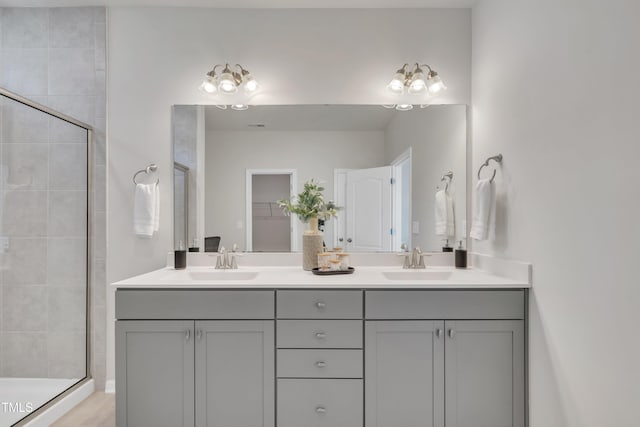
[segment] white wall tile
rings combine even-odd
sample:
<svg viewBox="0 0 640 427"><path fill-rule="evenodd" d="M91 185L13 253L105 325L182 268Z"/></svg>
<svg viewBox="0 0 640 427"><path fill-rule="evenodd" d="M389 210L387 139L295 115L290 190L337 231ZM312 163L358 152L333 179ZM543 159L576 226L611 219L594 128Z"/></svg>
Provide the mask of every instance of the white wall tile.
<svg viewBox="0 0 640 427"><path fill-rule="evenodd" d="M47 241L47 284L55 286L65 286L77 288L85 287L86 281L86 246L87 242L86 238L49 238Z"/></svg>
<svg viewBox="0 0 640 427"><path fill-rule="evenodd" d="M47 286L21 285L15 286L6 285L2 286L3 298L2 312L3 332L23 332L27 331L40 332L47 332Z"/></svg>
<svg viewBox="0 0 640 427"><path fill-rule="evenodd" d="M81 332L86 331L86 288L82 287L66 287L48 286L48 331Z"/></svg>
<svg viewBox="0 0 640 427"><path fill-rule="evenodd" d="M47 336L48 360L48 378L83 378L86 374L86 334L79 332L50 332Z"/></svg>
<svg viewBox="0 0 640 427"><path fill-rule="evenodd" d="M48 50L45 48L31 48L27 49L11 48L3 48L0 53L0 86L26 97L41 96L47 95L48 91Z"/></svg>
<svg viewBox="0 0 640 427"><path fill-rule="evenodd" d="M49 144L0 144L0 162L4 172L0 174L2 178L2 188L8 189L15 188L26 190L46 190L48 186Z"/></svg>
<svg viewBox="0 0 640 427"><path fill-rule="evenodd" d="M11 238L9 244L9 252L4 254L5 262L4 266L5 268L1 273L1 280L4 285L19 285L46 284L47 247L46 238Z"/></svg>
<svg viewBox="0 0 640 427"><path fill-rule="evenodd" d="M3 101L2 124L2 143L44 143L48 141L47 137L49 126L49 120L47 115L39 111L18 102L5 98ZM45 105L47 98L45 97L30 97L34 101Z"/></svg>
<svg viewBox="0 0 640 427"><path fill-rule="evenodd" d="M66 144L57 143L55 144L50 144L49 169L49 188L52 190L87 190L87 145L74 143Z"/></svg>
<svg viewBox="0 0 640 427"><path fill-rule="evenodd" d="M9 190L5 189L2 193L4 210L0 230L4 236L23 237L45 237L47 234L47 191L31 191Z"/></svg>
<svg viewBox="0 0 640 427"><path fill-rule="evenodd" d="M48 219L48 235L51 237L85 237L87 228L86 220L87 194L83 191L50 191L49 196Z"/></svg>
<svg viewBox="0 0 640 427"><path fill-rule="evenodd" d="M67 48L54 49L49 49L49 95L90 95L94 94L95 84L94 49Z"/></svg>
<svg viewBox="0 0 640 427"><path fill-rule="evenodd" d="M2 371L0 375L7 377L40 378L46 378L48 372L47 365L47 333L41 333L25 332L9 333L2 333L2 346L4 350L0 355L2 359Z"/></svg>

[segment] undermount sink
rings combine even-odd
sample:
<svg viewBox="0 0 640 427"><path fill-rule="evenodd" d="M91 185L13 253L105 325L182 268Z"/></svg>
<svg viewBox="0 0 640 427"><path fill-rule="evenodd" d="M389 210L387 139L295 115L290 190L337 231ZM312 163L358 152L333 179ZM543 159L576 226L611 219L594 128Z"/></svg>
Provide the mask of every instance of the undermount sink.
<svg viewBox="0 0 640 427"><path fill-rule="evenodd" d="M387 279L392 280L419 280L423 281L434 280L446 280L450 278L452 272L448 271L410 271L405 271L383 272L383 274Z"/></svg>
<svg viewBox="0 0 640 427"><path fill-rule="evenodd" d="M199 281L233 280L251 280L256 278L258 274L257 272L246 271L230 270L217 270L215 271L199 271L189 272L189 275L192 280Z"/></svg>

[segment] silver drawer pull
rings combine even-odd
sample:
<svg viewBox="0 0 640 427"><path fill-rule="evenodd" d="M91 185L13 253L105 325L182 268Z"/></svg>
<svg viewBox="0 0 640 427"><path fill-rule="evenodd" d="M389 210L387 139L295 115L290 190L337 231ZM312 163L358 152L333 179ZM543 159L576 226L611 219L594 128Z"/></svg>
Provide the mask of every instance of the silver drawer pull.
<svg viewBox="0 0 640 427"><path fill-rule="evenodd" d="M325 332L317 332L315 335L316 338L319 339L325 339L327 336Z"/></svg>
<svg viewBox="0 0 640 427"><path fill-rule="evenodd" d="M191 334L190 330L186 330L185 335L185 340L188 341L190 340L190 336Z"/></svg>
<svg viewBox="0 0 640 427"><path fill-rule="evenodd" d="M454 329L450 329L449 332L449 336L450 338L454 338L455 336L455 331Z"/></svg>
<svg viewBox="0 0 640 427"><path fill-rule="evenodd" d="M200 329L199 328L196 332L196 338L200 341L202 338L202 330Z"/></svg>
<svg viewBox="0 0 640 427"><path fill-rule="evenodd" d="M326 362L322 361L317 361L315 364L315 366L319 368L323 368L326 367Z"/></svg>
<svg viewBox="0 0 640 427"><path fill-rule="evenodd" d="M326 408L322 406L317 406L315 410L318 414L323 414L327 412Z"/></svg>
<svg viewBox="0 0 640 427"><path fill-rule="evenodd" d="M319 301L315 304L317 308L321 310L326 308L326 303L322 301Z"/></svg>
<svg viewBox="0 0 640 427"><path fill-rule="evenodd" d="M436 328L436 337L439 338L442 336L442 330L438 328L437 330Z"/></svg>

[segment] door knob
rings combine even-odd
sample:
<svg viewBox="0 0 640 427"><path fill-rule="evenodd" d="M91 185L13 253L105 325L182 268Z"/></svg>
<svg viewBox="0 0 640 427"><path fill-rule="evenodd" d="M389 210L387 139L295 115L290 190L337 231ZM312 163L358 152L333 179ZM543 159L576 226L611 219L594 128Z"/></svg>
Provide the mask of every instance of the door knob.
<svg viewBox="0 0 640 427"><path fill-rule="evenodd" d="M347 242L350 243L352 243L352 238L347 238Z"/></svg>
<svg viewBox="0 0 640 427"><path fill-rule="evenodd" d="M341 237L337 240L340 242L343 242L344 240L345 239Z"/></svg>

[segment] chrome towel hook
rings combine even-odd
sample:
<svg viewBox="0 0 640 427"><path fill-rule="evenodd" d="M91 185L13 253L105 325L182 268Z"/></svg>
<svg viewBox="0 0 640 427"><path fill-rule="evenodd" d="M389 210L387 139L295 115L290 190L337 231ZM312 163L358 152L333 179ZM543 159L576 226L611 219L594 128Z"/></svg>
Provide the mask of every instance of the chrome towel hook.
<svg viewBox="0 0 640 427"><path fill-rule="evenodd" d="M133 181L137 186L138 182L137 183L136 178L139 174L144 173L148 175L149 174L153 172L157 171L158 167L157 165L152 163L148 165L145 169L142 169L136 172L133 176ZM157 179L155 184L159 184L159 179Z"/></svg>
<svg viewBox="0 0 640 427"><path fill-rule="evenodd" d="M480 174L483 167L488 166L490 161L493 160L497 162L497 163L501 163L503 159L503 158L502 154L498 154L498 155L487 158L486 160L480 167L477 176L479 181L481 179ZM498 170L494 169L492 177L490 178L490 182L493 182L495 178L497 171Z"/></svg>

